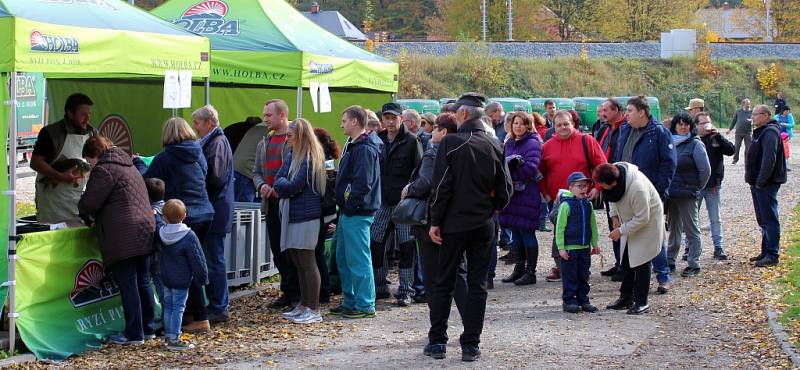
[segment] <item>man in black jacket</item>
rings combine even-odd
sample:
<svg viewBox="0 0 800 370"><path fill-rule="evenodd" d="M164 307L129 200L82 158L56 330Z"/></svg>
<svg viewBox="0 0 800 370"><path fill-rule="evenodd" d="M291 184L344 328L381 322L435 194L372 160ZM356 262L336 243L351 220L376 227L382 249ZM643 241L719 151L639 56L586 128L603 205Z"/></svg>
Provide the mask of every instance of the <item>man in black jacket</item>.
<svg viewBox="0 0 800 370"><path fill-rule="evenodd" d="M761 254L750 259L758 267L777 266L779 256L780 228L778 210L777 193L781 185L787 181L786 164L779 125L771 116L769 108L765 105L759 105L753 111L752 116L754 129L752 142L750 150L746 157L745 180L750 185L757 221L762 231Z"/></svg>
<svg viewBox="0 0 800 370"><path fill-rule="evenodd" d="M395 206L399 203L402 189L409 183L413 171L421 160L423 152L421 143L414 135L406 130L400 119L402 109L397 103L386 103L381 112L382 122L386 129L378 135L383 142L383 149L381 159L381 192L382 202L371 228L371 248L377 299L390 298L387 276L389 268L387 254L392 236L397 240L400 257L399 265L400 271L396 305L403 306L410 304L413 293L414 265L416 250L416 244L410 232L410 225L394 224L390 219Z"/></svg>
<svg viewBox="0 0 800 370"><path fill-rule="evenodd" d="M720 194L722 181L724 177L724 156L732 156L735 152L735 145L722 135L718 133L716 128L712 124L709 112L699 112L695 118L695 123L700 137L705 146L708 157L710 162L711 174L706 186L701 192L698 201L698 207L704 200L709 216L710 226L714 248L713 257L718 260L726 260L727 258L722 247L723 241L719 209L721 204L721 199Z"/></svg>
<svg viewBox="0 0 800 370"><path fill-rule="evenodd" d="M460 338L463 361L475 361L480 355L479 345L485 313L487 293L487 277L491 255L494 226L492 219L493 212L505 208L511 196L512 186L500 144L486 133L482 120L485 97L470 92L459 97L456 115L458 133L448 135L441 141L435 161L432 181L434 185L430 210L431 226L429 234L433 242L442 246L438 260L438 275L433 278L434 284L433 291L429 300L431 327L429 333L429 343L423 352L435 358L445 358L448 321L457 271L462 255L466 255L468 290L462 320L464 331Z"/></svg>

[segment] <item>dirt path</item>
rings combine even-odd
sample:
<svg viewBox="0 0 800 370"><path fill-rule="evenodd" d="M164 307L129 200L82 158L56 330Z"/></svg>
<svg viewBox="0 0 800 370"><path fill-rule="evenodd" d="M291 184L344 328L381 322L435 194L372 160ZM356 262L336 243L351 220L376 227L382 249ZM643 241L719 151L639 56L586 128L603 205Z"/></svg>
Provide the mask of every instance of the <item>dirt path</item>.
<svg viewBox="0 0 800 370"><path fill-rule="evenodd" d="M756 225L749 189L743 182L744 164L732 165L727 157L726 178L723 189L722 212L726 251L731 259L720 263L711 258L711 237L709 231L702 231L703 252L700 275L687 279L677 277L669 295L656 295L653 278L650 313L638 317L602 309L618 297L618 284L598 275L601 268L598 257L593 257L591 299L601 310L595 314L567 314L561 312L561 284L544 282L544 277L553 264L552 259L539 257L539 284L523 287L500 283L499 279L510 272L510 266L499 264L495 290L490 291L482 343L483 358L474 364L461 363L457 340L461 327L457 311L453 309L447 359L437 361L421 355L428 327L427 308L424 304L401 309L380 302L377 318L368 320L346 321L331 319L321 324L302 328L285 323L263 308L273 292L262 292L258 296L234 301L232 311L237 320L220 327L210 334L194 338L200 348L196 353L166 354L156 342L137 349L106 348L67 362L65 366L142 367L210 366L245 369L268 366L283 368L436 368L444 367L503 368L622 368L630 369L737 368L789 368L790 364L771 336L764 311L764 281L775 274L769 270L756 270L746 260L758 252L760 232ZM790 171L790 180L779 193L782 222L785 226L798 197L792 190L798 188L800 180ZM607 238L601 238L607 268L614 258ZM538 234L540 245L549 246L550 236ZM600 230L605 229L605 217L598 217ZM795 140L793 151L800 154L800 141ZM701 213L701 226L708 222L704 209ZM678 272L686 262L678 262Z"/></svg>

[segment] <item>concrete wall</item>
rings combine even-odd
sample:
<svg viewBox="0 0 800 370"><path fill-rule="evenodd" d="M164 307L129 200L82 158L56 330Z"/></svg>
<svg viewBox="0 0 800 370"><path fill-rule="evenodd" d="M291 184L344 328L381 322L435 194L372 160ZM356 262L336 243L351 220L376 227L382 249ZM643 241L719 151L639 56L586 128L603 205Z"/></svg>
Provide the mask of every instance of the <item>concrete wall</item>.
<svg viewBox="0 0 800 370"><path fill-rule="evenodd" d="M460 46L483 45L494 55L505 57L520 58L539 58L580 57L581 49L585 44L589 58L606 58L615 57L643 59L660 57L660 46L658 41L651 42L607 43L567 43L549 42L545 43L531 42L498 42L482 44L451 42L392 42L379 45L376 53L392 58L396 57L404 49L410 54L419 54L435 56L444 56L456 54ZM742 44L720 43L711 45L712 51L712 57L722 59L753 58L780 59L800 59L800 44Z"/></svg>

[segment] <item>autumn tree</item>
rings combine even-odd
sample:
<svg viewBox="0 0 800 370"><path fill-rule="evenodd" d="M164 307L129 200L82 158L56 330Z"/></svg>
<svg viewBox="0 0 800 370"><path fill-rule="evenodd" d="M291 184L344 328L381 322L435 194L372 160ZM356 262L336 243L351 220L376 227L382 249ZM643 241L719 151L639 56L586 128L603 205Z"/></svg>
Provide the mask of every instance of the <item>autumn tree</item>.
<svg viewBox="0 0 800 370"><path fill-rule="evenodd" d="M775 41L795 42L800 41L800 12L797 10L800 5L800 1L796 0L770 0L771 10L771 26ZM753 9L759 14L766 15L765 2L762 0L744 0L743 5L748 8Z"/></svg>
<svg viewBox="0 0 800 370"><path fill-rule="evenodd" d="M574 35L578 33L580 29L587 25L587 19L593 10L596 0L542 0L542 5L546 6L556 17L555 19L559 31L559 35L562 40L572 40Z"/></svg>
<svg viewBox="0 0 800 370"><path fill-rule="evenodd" d="M439 38L455 40L482 40L481 0L435 0L434 2L440 13L441 17L429 19L427 23L430 29L431 34ZM513 0L513 38L519 40L541 39L542 31L536 26L541 24L541 8L537 0ZM487 41L499 41L508 39L508 10L506 0L486 0Z"/></svg>

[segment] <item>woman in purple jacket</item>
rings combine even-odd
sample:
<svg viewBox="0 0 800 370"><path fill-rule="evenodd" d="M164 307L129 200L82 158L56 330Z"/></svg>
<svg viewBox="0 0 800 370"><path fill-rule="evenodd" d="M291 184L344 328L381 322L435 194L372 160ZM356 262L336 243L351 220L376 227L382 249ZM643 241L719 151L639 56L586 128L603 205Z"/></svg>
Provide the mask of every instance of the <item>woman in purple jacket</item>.
<svg viewBox="0 0 800 370"><path fill-rule="evenodd" d="M539 225L540 190L538 182L542 177L538 169L541 158L542 140L534 130L530 116L524 112L514 112L511 119L511 129L509 138L505 143L505 155L514 186L514 193L508 206L500 212L500 226L512 229L513 241L512 246L516 260L515 268L510 276L501 281L506 282L513 282L517 285L527 285L536 283L536 266L538 258L538 242L535 235L535 231Z"/></svg>

